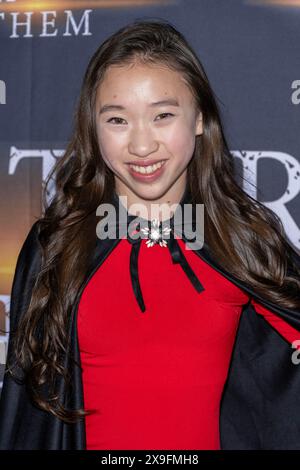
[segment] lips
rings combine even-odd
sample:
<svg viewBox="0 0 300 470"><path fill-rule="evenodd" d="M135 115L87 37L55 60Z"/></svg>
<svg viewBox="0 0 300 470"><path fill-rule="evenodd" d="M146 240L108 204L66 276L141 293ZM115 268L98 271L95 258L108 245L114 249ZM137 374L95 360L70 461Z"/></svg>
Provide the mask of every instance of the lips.
<svg viewBox="0 0 300 470"><path fill-rule="evenodd" d="M129 165L143 166L147 167L146 166L154 165L158 163L166 161L167 160L162 159L158 160L157 159L155 160L150 160L146 161L148 162L139 160L128 162L126 163Z"/></svg>
<svg viewBox="0 0 300 470"><path fill-rule="evenodd" d="M152 173L143 173L135 171L133 167L130 164L128 165L131 176L138 181L143 182L148 182L148 183L152 182L161 176L164 171L166 165L167 165L166 161L159 161L162 162L162 165Z"/></svg>

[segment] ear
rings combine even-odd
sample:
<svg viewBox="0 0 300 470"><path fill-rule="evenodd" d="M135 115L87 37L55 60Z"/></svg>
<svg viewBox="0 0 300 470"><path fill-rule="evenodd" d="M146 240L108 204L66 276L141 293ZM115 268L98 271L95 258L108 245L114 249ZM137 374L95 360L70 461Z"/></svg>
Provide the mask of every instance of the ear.
<svg viewBox="0 0 300 470"><path fill-rule="evenodd" d="M195 135L201 135L203 132L203 123L202 112L199 112L197 116L196 123L196 131Z"/></svg>

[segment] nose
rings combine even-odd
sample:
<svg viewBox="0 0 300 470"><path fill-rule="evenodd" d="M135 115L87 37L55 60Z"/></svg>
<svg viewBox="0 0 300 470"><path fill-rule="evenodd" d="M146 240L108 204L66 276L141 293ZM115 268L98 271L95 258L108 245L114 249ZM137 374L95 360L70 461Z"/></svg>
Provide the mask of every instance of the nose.
<svg viewBox="0 0 300 470"><path fill-rule="evenodd" d="M130 154L143 158L144 158L150 154L154 153L158 150L159 146L158 142L154 139L151 130L145 126L143 128L133 129L130 137L130 141L128 146L128 150Z"/></svg>

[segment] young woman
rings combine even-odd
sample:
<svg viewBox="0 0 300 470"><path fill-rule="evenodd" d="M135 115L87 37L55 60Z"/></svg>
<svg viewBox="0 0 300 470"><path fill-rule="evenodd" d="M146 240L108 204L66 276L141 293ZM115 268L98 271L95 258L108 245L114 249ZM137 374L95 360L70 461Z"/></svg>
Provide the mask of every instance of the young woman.
<svg viewBox="0 0 300 470"><path fill-rule="evenodd" d="M275 214L244 192L235 181L233 158L227 146L214 96L201 63L183 36L169 23L162 21L137 21L118 31L101 45L90 60L83 82L72 139L46 184L55 176L56 192L40 219L35 222L21 250L17 263L12 292L9 348L0 406L0 449L265 449L300 448L300 372L296 347L300 338L300 258L286 240L282 224ZM195 227L198 234L203 228L194 212L183 228L182 238L176 234L175 216L188 205L204 207L204 243L196 249L188 249L189 242L185 226ZM98 207L109 203L116 211L116 219L110 218L110 230L117 228L115 237L100 238L98 223L106 219ZM153 219L153 207L162 204L171 209L170 215L159 213L158 226ZM125 226L126 236L119 235Z"/></svg>

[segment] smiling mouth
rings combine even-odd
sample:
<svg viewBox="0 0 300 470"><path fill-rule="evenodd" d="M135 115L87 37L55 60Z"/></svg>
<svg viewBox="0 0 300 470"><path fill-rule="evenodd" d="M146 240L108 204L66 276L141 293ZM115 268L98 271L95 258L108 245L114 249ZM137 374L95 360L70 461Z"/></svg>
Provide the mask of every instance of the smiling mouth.
<svg viewBox="0 0 300 470"><path fill-rule="evenodd" d="M146 166L142 166L130 164L129 163L129 167L137 173L144 175L152 175L166 163L166 161L164 160L153 165Z"/></svg>

